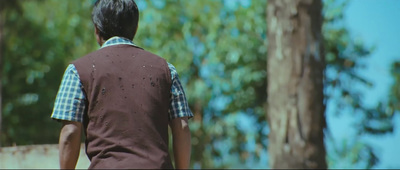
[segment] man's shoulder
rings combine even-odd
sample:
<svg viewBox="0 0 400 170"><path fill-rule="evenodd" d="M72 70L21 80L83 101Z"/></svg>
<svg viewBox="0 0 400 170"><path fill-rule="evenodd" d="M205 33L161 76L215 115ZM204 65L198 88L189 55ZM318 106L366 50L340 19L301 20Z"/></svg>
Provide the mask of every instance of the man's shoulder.
<svg viewBox="0 0 400 170"><path fill-rule="evenodd" d="M147 56L159 58L163 58L161 56L157 54L150 51L146 50L142 48L133 47L132 49L138 50L138 53L142 55Z"/></svg>
<svg viewBox="0 0 400 170"><path fill-rule="evenodd" d="M85 65L90 64L97 59L103 58L104 57L113 56L113 54L119 51L118 46L121 46L119 45L112 45L114 46L109 46L102 48L98 49L87 54L83 56L72 61L71 64L75 65Z"/></svg>
<svg viewBox="0 0 400 170"><path fill-rule="evenodd" d="M132 50L138 50L134 52L138 55L141 55L142 57L147 59L148 60L159 62L161 62L165 64L167 63L166 59L159 55L150 51L140 48L134 49L136 47L133 47Z"/></svg>
<svg viewBox="0 0 400 170"><path fill-rule="evenodd" d="M104 50L102 49L98 49L98 50L91 52L83 56L72 61L71 64L77 63L78 62L82 62L87 60L91 60L93 57L98 56L102 53L104 53Z"/></svg>
<svg viewBox="0 0 400 170"><path fill-rule="evenodd" d="M167 62L165 58L164 58L159 55L144 49L129 45L123 44L119 45L108 46L89 53L83 56L72 61L71 64L85 63L89 62L90 63L95 60L104 57L112 57L115 55L121 55L121 53L123 53L122 55L130 56L133 55L138 55L151 60L161 61L167 63L168 63L168 67L170 67L169 63Z"/></svg>

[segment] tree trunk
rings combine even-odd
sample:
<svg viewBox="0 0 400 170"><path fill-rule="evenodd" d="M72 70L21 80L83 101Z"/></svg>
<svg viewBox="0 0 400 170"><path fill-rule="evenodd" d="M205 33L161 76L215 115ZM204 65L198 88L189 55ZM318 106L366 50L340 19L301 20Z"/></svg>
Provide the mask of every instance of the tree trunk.
<svg viewBox="0 0 400 170"><path fill-rule="evenodd" d="M325 118L324 114L325 110L323 90L323 72L325 67L323 51L323 38L321 33L322 21L322 0L268 0L267 14L268 32L268 58L267 62L268 82L267 93L268 91L268 102L267 117L269 121L271 132L269 136L269 164L271 168L327 168L325 156L324 137L323 130L325 127Z"/></svg>
<svg viewBox="0 0 400 170"><path fill-rule="evenodd" d="M3 40L4 24L4 20L5 18L3 14L2 8L0 8L0 148L2 145L1 141L2 133L2 77L3 65L2 60L3 60L2 56L3 52L2 50L3 46Z"/></svg>

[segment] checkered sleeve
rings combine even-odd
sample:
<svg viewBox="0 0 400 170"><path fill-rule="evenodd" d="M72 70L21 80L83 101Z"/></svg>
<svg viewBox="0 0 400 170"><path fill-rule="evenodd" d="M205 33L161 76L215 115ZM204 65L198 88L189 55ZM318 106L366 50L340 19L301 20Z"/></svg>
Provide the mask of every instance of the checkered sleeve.
<svg viewBox="0 0 400 170"><path fill-rule="evenodd" d="M85 108L85 101L86 103L85 97L83 91L82 92L83 87L80 81L78 73L74 65L70 64L67 68L65 72L58 91L55 102L51 118L58 120L63 120L81 122L83 121L83 116Z"/></svg>
<svg viewBox="0 0 400 170"><path fill-rule="evenodd" d="M193 117L193 114L190 109L187 102L183 88L180 81L179 82L179 77L177 72L175 68L172 64L168 63L168 66L170 70L171 74L172 83L171 92L171 100L169 112L169 119L171 120L176 118L185 117L189 117L189 118Z"/></svg>

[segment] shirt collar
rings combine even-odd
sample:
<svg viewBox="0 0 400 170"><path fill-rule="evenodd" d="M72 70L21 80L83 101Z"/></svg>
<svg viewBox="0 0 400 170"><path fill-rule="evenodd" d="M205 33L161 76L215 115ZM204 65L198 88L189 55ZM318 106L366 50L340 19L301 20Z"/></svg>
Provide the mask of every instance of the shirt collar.
<svg viewBox="0 0 400 170"><path fill-rule="evenodd" d="M141 48L136 45L130 40L126 38L122 37L115 36L111 38L106 41L101 47L102 48L115 45L120 45L122 44L131 45L139 48Z"/></svg>

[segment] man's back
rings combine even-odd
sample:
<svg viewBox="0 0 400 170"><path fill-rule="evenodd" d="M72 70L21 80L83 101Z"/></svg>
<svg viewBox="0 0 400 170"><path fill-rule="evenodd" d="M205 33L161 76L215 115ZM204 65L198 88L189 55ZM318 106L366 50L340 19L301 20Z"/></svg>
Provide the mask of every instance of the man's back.
<svg viewBox="0 0 400 170"><path fill-rule="evenodd" d="M91 168L172 168L171 161L168 151L168 124L171 129L172 135L172 143L175 167L179 169L189 169L191 149L188 119L193 117L177 72L174 66L168 63L162 58L141 49L132 42L136 34L139 20L139 10L134 0L96 0L92 12L92 18L96 40L101 49L75 61L67 67L57 94L51 118L63 122L59 138L60 164L61 169L74 169L80 152L81 130L85 130L87 156L91 159Z"/></svg>
<svg viewBox="0 0 400 170"><path fill-rule="evenodd" d="M101 49L73 62L79 74L80 79L85 90L87 105L87 113L83 120L83 124L86 134L86 146L88 156L91 161L91 168L101 167L102 168L122 168L126 167L145 168L172 168L171 160L168 151L168 112L170 100L171 79L168 66L165 60L155 55L133 46L129 45L115 45L107 47Z"/></svg>

